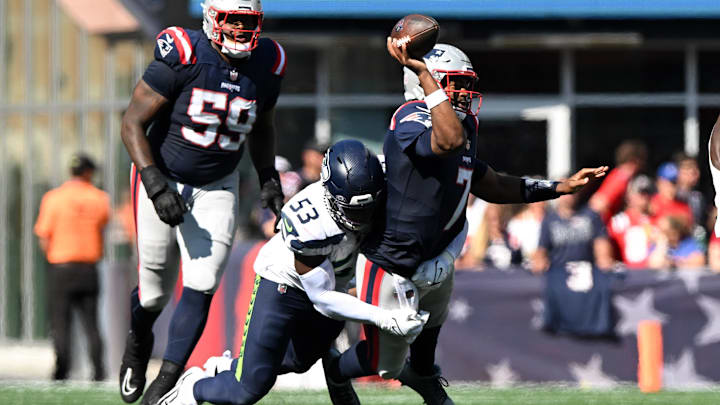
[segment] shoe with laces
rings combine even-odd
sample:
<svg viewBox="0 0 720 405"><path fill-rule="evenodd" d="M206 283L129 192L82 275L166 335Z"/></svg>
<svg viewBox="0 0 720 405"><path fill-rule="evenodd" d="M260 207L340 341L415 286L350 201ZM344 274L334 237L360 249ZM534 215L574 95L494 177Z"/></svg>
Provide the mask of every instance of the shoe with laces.
<svg viewBox="0 0 720 405"><path fill-rule="evenodd" d="M360 405L359 399L352 385L351 380L349 380L342 382L336 382L329 376L328 372L330 364L341 355L336 349L331 348L328 353L324 356L322 360L329 396L333 405Z"/></svg>
<svg viewBox="0 0 720 405"><path fill-rule="evenodd" d="M398 378L402 384L411 388L421 395L427 405L454 405L454 403L445 390L448 385L447 380L441 376L441 370L436 364L434 367L434 374L427 376L422 376L416 373L410 366L408 361Z"/></svg>
<svg viewBox="0 0 720 405"><path fill-rule="evenodd" d="M134 332L130 331L127 336L125 350L122 359L119 376L120 390L121 396L124 402L128 403L132 403L137 401L143 393L146 382L146 373L147 367L153 348L154 338L151 332L141 340Z"/></svg>

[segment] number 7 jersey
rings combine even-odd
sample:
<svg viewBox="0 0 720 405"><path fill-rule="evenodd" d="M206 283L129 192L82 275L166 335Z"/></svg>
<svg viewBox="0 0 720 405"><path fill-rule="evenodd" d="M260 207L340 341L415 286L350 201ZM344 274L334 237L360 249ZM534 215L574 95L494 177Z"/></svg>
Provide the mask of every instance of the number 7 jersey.
<svg viewBox="0 0 720 405"><path fill-rule="evenodd" d="M295 255L308 256L320 256L328 259L320 266L329 273L331 280L336 280L335 289L342 292L354 274L354 266L359 246L359 235L341 228L332 218L325 200L325 189L320 181L309 185L290 199L283 207L281 213L282 219L279 224L280 230L261 249L254 264L255 272L266 279L303 290L295 265Z"/></svg>
<svg viewBox="0 0 720 405"><path fill-rule="evenodd" d="M261 38L249 57L230 65L224 60L202 31L171 27L161 32L157 37L154 58L143 75L143 80L156 92L168 99L168 106L159 112L149 130L148 137L156 164L170 179L194 186L201 186L224 177L234 171L242 155L244 142L259 115L273 108L279 95L281 81L285 71L286 60L283 48L276 42L267 38Z"/></svg>

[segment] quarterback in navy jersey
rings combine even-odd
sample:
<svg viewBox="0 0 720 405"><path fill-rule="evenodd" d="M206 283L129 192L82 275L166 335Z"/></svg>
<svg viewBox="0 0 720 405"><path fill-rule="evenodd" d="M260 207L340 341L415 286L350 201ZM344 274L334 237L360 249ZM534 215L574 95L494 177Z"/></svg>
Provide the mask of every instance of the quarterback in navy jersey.
<svg viewBox="0 0 720 405"><path fill-rule="evenodd" d="M182 265L182 294L170 323L167 347L159 373L143 397L142 404L154 404L175 384L204 329L212 297L219 284L233 241L237 221L239 178L236 170L246 144L261 185L260 199L264 207L272 209L278 218L283 199L279 176L274 167L275 146L274 111L286 65L285 53L279 43L267 38L260 38L263 16L260 0L205 0L203 4L203 30L193 30L176 27L167 28L157 36L154 57L135 89L122 122L121 136L132 159L131 184L137 231L138 265L138 285L131 295L131 324L119 375L121 396L126 403L135 402L144 392L146 370L153 346L152 325L171 296L178 274L178 256Z"/></svg>
<svg viewBox="0 0 720 405"><path fill-rule="evenodd" d="M439 43L421 60L410 59L405 46L387 39L388 52L405 67L405 97L408 102L400 107L393 116L384 143L387 184L386 214L378 232L363 246L356 270L359 297L369 303L383 307L405 306L429 312L430 316L422 332L411 345L369 325L364 325L366 339L357 343L341 355L328 362L327 376L337 385L351 378L376 374L384 378L397 378L420 394L428 405L453 405L442 385L439 367L434 364L434 353L440 329L448 313L448 304L452 290L455 260L460 254L467 232L465 213L469 192L492 203L518 203L544 200L575 191L594 177L602 177L608 168L583 169L563 182L541 181L498 174L477 157L478 112L482 98L477 89L477 76L469 59L459 48ZM385 285L394 285L400 277L410 279L417 291L395 291ZM416 293L420 299L406 301Z"/></svg>

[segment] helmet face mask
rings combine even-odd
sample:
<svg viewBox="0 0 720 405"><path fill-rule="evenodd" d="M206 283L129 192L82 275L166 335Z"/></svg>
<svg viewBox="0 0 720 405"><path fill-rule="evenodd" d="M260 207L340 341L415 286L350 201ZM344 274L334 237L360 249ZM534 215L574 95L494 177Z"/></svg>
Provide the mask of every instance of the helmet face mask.
<svg viewBox="0 0 720 405"><path fill-rule="evenodd" d="M206 35L211 41L220 46L222 53L233 58L243 58L249 56L250 52L257 47L259 38L262 28L263 14L259 0L206 0L203 4L203 29Z"/></svg>
<svg viewBox="0 0 720 405"><path fill-rule="evenodd" d="M477 90L478 86L478 81L477 74L473 71L433 70L431 73L438 83L448 96L453 107L457 112L472 115L477 115L482 103L482 94Z"/></svg>

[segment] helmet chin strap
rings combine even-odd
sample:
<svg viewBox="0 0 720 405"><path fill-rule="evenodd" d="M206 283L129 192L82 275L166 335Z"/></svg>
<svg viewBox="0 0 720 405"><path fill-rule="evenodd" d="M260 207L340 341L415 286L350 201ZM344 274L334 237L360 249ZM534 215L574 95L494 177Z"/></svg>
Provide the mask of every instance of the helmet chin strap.
<svg viewBox="0 0 720 405"><path fill-rule="evenodd" d="M460 121L462 121L466 118L467 114L466 113L461 111L455 110L455 112L458 117Z"/></svg>

